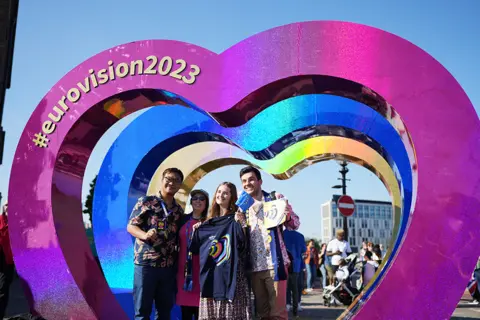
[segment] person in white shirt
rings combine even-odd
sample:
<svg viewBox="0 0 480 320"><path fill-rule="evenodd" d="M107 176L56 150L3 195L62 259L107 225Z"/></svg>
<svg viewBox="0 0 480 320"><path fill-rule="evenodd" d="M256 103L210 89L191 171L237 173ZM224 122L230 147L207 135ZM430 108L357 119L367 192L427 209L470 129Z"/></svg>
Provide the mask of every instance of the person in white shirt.
<svg viewBox="0 0 480 320"><path fill-rule="evenodd" d="M363 269L362 278L363 276L362 282L364 287L369 283L374 276L377 268L379 266L377 262L372 260L372 256L373 256L372 252L368 251L367 251L364 256L365 262Z"/></svg>
<svg viewBox="0 0 480 320"><path fill-rule="evenodd" d="M336 238L332 240L328 243L326 255L331 257L332 266L332 270L334 274L338 269L340 262L341 258L346 258L348 254L352 252L351 248L348 242L344 240L345 234L344 230L338 229L336 232Z"/></svg>

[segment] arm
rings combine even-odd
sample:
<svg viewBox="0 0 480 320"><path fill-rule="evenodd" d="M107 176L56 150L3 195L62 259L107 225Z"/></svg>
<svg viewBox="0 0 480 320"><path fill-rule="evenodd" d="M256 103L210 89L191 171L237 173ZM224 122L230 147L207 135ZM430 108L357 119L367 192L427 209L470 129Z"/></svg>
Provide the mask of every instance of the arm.
<svg viewBox="0 0 480 320"><path fill-rule="evenodd" d="M142 230L137 226L129 224L127 227L127 232L136 238L141 239L139 240L146 241L147 239L147 233Z"/></svg>
<svg viewBox="0 0 480 320"><path fill-rule="evenodd" d="M142 197L138 199L138 200L131 214L127 227L127 232L136 238L145 241L149 240L155 235L155 230L151 230L148 232L143 231L141 228L145 221L145 217L148 213L149 207L149 203L146 197Z"/></svg>
<svg viewBox="0 0 480 320"><path fill-rule="evenodd" d="M328 256L332 256L337 255L342 253L335 247L335 245L331 242L329 242L327 246L327 250L326 255Z"/></svg>

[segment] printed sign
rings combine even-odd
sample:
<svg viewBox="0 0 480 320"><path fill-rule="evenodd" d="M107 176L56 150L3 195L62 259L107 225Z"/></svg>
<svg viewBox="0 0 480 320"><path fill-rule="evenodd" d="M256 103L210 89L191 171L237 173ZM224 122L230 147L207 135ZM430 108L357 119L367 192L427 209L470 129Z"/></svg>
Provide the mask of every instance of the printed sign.
<svg viewBox="0 0 480 320"><path fill-rule="evenodd" d="M286 212L287 203L285 199L280 199L272 201L266 202L263 204L264 212L264 226L268 229L273 228L285 222L286 218Z"/></svg>

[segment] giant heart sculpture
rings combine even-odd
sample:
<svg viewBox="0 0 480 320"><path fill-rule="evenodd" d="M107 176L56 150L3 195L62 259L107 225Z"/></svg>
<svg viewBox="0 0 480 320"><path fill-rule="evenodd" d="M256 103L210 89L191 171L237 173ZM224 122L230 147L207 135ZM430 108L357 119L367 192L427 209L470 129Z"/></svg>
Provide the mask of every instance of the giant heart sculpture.
<svg viewBox="0 0 480 320"><path fill-rule="evenodd" d="M148 167L153 183L158 162L146 167L142 164L162 146L170 150L160 158L165 160L195 143L237 143L245 152L239 162L251 162L282 178L287 178L306 165L322 159L341 157L360 163L378 173L390 191L396 210L397 227L392 254L377 279L343 316L363 319L442 319L450 316L463 292L480 250L476 238L480 224L479 166L480 128L478 118L468 98L454 78L428 54L405 40L380 30L356 24L340 22L307 22L288 25L263 32L241 42L219 55L197 46L174 41L156 40L128 43L103 52L84 62L61 79L42 100L32 115L20 139L15 156L10 183L10 222L12 246L18 271L27 284L32 307L47 319L127 319L127 315L113 295L108 271L105 278L92 257L81 219L81 190L83 174L91 151L102 134L119 119L139 109L164 104L188 107L190 114L179 110L177 118L166 118L171 107L158 114L158 123L151 131L158 129L162 123L175 121L179 126L154 144L143 145L142 136L137 139L144 151L136 156L130 181L125 182L121 172L112 172L110 183L127 184L131 189L147 193L148 186L134 188L139 182L134 173ZM307 100L294 102L297 113L284 114L288 127L253 147L243 138L245 133L261 135L264 128L248 126L271 108L278 108L292 96L314 94L338 96L357 101L357 110L336 112L340 119L362 119L368 107L373 114L363 122L321 121L308 121ZM203 173L225 164L192 159L197 169L190 176L192 185ZM307 123L314 130L294 144L273 144L281 137L306 128ZM187 128L183 126L195 117L212 129L198 138L198 123ZM125 194L111 187L109 195L112 201ZM346 134L332 134L338 127L344 127ZM329 108L317 108L310 116L318 114ZM274 160L281 159L296 158L289 162ZM108 270L107 258L100 256ZM382 132L390 138L382 142ZM106 163L118 161L107 157ZM121 208L127 215L127 204Z"/></svg>

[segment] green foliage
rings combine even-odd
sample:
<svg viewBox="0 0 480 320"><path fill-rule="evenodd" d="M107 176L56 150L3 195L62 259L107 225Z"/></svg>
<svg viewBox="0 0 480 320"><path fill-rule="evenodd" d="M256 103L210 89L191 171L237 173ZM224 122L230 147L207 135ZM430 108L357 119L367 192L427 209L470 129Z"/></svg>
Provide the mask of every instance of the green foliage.
<svg viewBox="0 0 480 320"><path fill-rule="evenodd" d="M82 212L89 215L90 222L92 223L93 202L93 196L96 183L98 175L97 174L90 184L90 188L89 193L86 198L85 205L84 203L85 208Z"/></svg>
<svg viewBox="0 0 480 320"><path fill-rule="evenodd" d="M307 247L310 240L313 240L315 245L315 248L319 251L320 251L321 241L320 239L312 238L310 238L306 237L305 239Z"/></svg>

